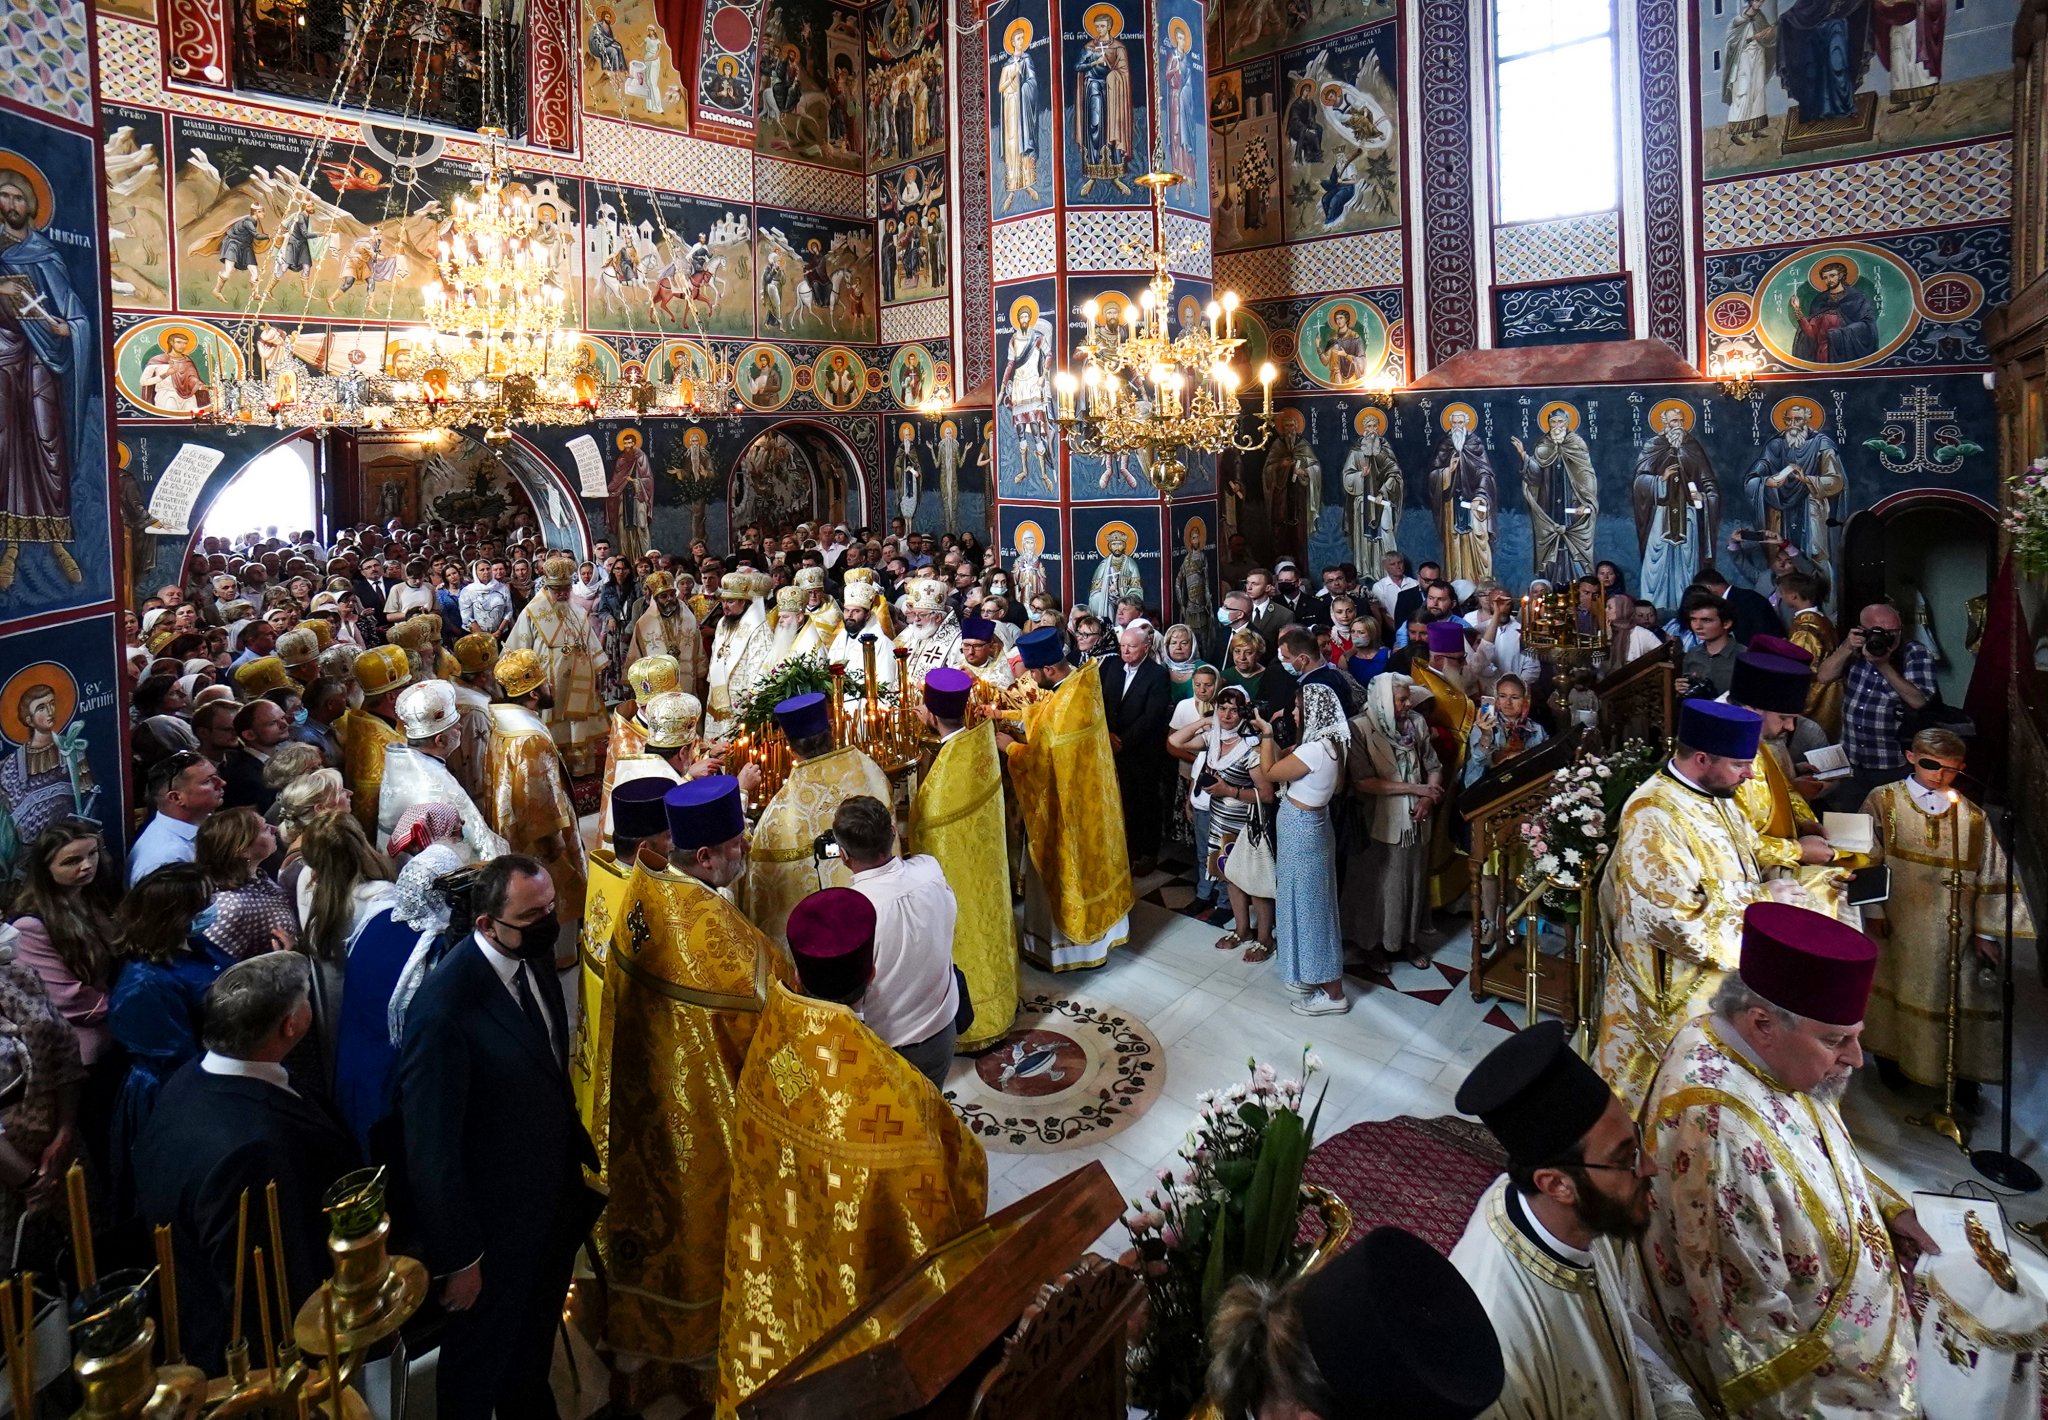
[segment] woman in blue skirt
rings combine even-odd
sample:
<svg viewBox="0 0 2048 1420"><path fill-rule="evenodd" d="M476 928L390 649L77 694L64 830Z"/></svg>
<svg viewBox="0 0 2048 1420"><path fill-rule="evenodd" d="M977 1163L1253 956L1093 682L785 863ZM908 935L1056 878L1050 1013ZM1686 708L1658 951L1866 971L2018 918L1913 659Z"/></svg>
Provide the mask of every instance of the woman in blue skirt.
<svg viewBox="0 0 2048 1420"><path fill-rule="evenodd" d="M1258 780L1280 789L1276 854L1276 937L1278 957L1290 989L1300 994L1291 1009L1302 1015L1344 1014L1349 1008L1342 981L1342 941L1339 927L1334 838L1329 804L1341 786L1350 729L1335 691L1310 683L1299 690L1293 715L1298 729L1293 750L1280 758L1270 723L1260 715L1253 720L1260 732Z"/></svg>

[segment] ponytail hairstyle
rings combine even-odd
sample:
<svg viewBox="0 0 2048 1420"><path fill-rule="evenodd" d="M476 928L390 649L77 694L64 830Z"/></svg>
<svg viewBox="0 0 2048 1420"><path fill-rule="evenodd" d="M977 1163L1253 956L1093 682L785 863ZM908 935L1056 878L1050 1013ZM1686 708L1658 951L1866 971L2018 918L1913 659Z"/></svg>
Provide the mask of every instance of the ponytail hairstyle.
<svg viewBox="0 0 2048 1420"><path fill-rule="evenodd" d="M1282 1285L1241 1276L1223 1294L1209 1328L1210 1361L1206 1375L1207 1398L1225 1420L1272 1420L1305 1412L1327 1417L1338 1413L1338 1406L1310 1350L1300 1308L1301 1282L1297 1280Z"/></svg>

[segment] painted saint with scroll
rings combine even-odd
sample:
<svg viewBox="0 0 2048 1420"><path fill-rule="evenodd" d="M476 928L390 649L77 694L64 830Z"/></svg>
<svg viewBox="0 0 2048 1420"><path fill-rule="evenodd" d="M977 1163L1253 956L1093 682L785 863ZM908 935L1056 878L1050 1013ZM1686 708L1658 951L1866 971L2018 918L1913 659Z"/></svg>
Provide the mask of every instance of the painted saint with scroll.
<svg viewBox="0 0 2048 1420"><path fill-rule="evenodd" d="M1370 407L1359 410L1353 421L1357 434L1342 470L1342 481L1348 500L1348 532L1354 565L1362 569L1379 569L1385 557L1398 551L1397 528L1405 493L1403 474L1386 439L1387 417L1384 411Z"/></svg>
<svg viewBox="0 0 2048 1420"><path fill-rule="evenodd" d="M1713 558L1719 532L1720 499L1717 475L1705 448L1692 432L1693 408L1680 399L1660 401L1651 411L1651 421L1657 431L1639 453L1633 477L1632 506L1642 555L1641 596L1654 604L1661 614L1674 613L1704 562Z"/></svg>

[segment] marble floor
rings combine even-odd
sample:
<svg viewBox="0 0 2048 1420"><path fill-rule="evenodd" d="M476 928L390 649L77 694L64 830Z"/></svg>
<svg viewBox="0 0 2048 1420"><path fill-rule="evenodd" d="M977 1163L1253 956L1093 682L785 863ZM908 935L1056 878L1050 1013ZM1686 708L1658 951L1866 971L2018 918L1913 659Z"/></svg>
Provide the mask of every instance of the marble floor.
<svg viewBox="0 0 2048 1420"><path fill-rule="evenodd" d="M1435 958L1461 975L1452 990L1446 971L1397 965L1394 990L1348 981L1353 1007L1347 1015L1311 1018L1294 1014L1274 963L1249 964L1213 946L1219 930L1169 907L1141 901L1133 912L1131 942L1100 969L1054 975L1025 966L1022 993L1064 996L1130 1014L1154 1033L1167 1055L1163 1093L1137 1121L1102 1143L1029 1155L989 1151L990 1208L1002 1207L1091 1160L1100 1160L1127 1197L1149 1184L1158 1168L1178 1165L1177 1149L1194 1115L1197 1094L1245 1079L1253 1056L1289 1074L1309 1045L1324 1063L1314 1088L1327 1088L1317 1137L1327 1138L1360 1121L1454 1113L1453 1096L1469 1069L1506 1036L1519 1009L1473 998L1460 973L1470 960L1469 934L1449 918ZM1937 1102L1932 1091L1894 1094L1866 1067L1854 1083L1844 1108L1869 1164L1903 1191L1950 1191L1966 1181L1984 1184L1947 1139L1906 1120ZM2048 1000L2029 950L2021 950L2017 991L2015 1153L2048 1175ZM2010 1218L2033 1222L2048 1214L2048 1190L2006 1201ZM1986 1089L1983 1119L1972 1143L1996 1146L1998 1091ZM1098 1246L1113 1253L1124 1246L1119 1226L1103 1236ZM1141 895L1159 896L1164 877L1140 883ZM1185 890L1168 886L1167 901L1185 900ZM956 1059L955 1074L973 1067Z"/></svg>

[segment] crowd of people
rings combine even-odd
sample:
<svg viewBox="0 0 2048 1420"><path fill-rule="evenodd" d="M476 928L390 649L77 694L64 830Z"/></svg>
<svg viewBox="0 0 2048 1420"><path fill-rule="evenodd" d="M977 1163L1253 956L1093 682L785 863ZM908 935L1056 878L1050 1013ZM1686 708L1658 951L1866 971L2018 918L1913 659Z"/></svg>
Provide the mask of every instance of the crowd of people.
<svg viewBox="0 0 2048 1420"><path fill-rule="evenodd" d="M1846 1069L1865 1011L1813 977L1857 952L1803 921L1755 924L1763 902L1871 942L1869 1044L1894 1085L1941 1083L1928 1023L1937 1000L1941 814L1970 885L1974 950L1992 960L2004 865L1976 807L1951 795L1965 746L1944 724L1932 659L1887 603L1864 606L1837 638L1824 583L1787 565L1769 598L1705 568L1675 609L1633 598L1610 562L1568 588L1473 586L1391 554L1369 583L1354 566L1230 565L1213 620L1168 623L1140 595L1063 607L1033 559L1008 567L972 533L934 537L894 528L740 529L734 550L572 557L509 522L202 539L185 570L135 609L127 661L136 798L126 821L55 801L16 811L0 1016L0 1200L31 1259L62 1245L53 1203L74 1160L87 1165L107 1256L141 1258L146 1224L173 1226L188 1354L217 1373L228 1331L238 1191L279 1183L293 1308L325 1272L321 1196L368 1160L395 1170L405 1240L437 1278L443 1415L553 1415L545 1377L563 1294L586 1238L605 1259L615 1353L714 1373L728 1410L852 1304L813 1294L811 1255L840 1257L867 1288L981 1213L986 1165L940 1094L951 1058L1002 1040L1017 1010L1019 956L1051 971L1095 966L1129 938L1135 881L1178 862L1226 950L1270 968L1300 1015L1338 1015L1400 963L1423 967L1469 883L1459 793L1596 714L1591 680L1647 655L1671 658L1683 707L1671 760L1625 809L1600 904L1616 942L1592 1069L1547 1047L1471 1108L1501 1134L1512 1168L1487 1203L1547 1255L1617 1286L1589 1247L1652 1227L1647 1181L1702 1143L1691 1115L1657 1106L1702 1055L1682 1053L1703 1014L1729 1023L1711 1048L1769 1066L1783 1090L1811 1094ZM1227 1304L1219 1390L1259 1416L1280 1395L1319 1411L1343 1364L1304 1322L1248 1360L1244 1338L1312 1297ZM815 692L760 706L756 692L808 657L914 704L926 738L913 789L839 734L845 710ZM871 1172L852 1225L767 1185L808 1148L828 1179L856 1096L904 1146ZM1882 908L1854 907L1818 809L1862 810L1899 873ZM1524 636L1530 597L1561 593L1592 657L1567 664ZM1699 1352L1622 1379L1617 1396L1722 1375L1726 1357ZM1707 1306L1702 1278L1670 1276L1667 1291L1703 1332L1765 1323ZM1527 1077L1559 1075L1537 1126L1502 1121ZM772 729L788 757L771 795L747 746ZM1965 1083L1998 1078L1981 1036L1964 1046ZM707 1061L714 1088L672 1087L682 1059ZM1683 991L1640 992L1672 960L1686 964ZM1900 1382L1879 1356L1862 1369L1894 1399ZM1352 1256L1423 1267L1391 1243ZM1495 1314L1514 1384L1517 1337Z"/></svg>

